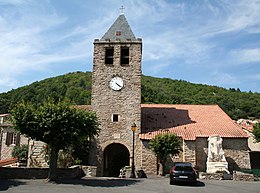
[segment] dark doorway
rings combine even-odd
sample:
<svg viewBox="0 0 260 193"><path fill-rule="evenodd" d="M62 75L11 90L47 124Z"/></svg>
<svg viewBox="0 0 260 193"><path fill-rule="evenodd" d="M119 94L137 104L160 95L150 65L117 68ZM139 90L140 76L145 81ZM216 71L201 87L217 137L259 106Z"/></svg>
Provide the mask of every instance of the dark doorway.
<svg viewBox="0 0 260 193"><path fill-rule="evenodd" d="M120 169L125 166L129 166L129 157L130 155L128 149L123 145L118 143L114 143L107 146L104 151L104 165L103 176L116 177L118 177L120 173Z"/></svg>
<svg viewBox="0 0 260 193"><path fill-rule="evenodd" d="M260 152L256 151L252 151L251 153L250 151L250 159L251 165L251 169L260 169Z"/></svg>

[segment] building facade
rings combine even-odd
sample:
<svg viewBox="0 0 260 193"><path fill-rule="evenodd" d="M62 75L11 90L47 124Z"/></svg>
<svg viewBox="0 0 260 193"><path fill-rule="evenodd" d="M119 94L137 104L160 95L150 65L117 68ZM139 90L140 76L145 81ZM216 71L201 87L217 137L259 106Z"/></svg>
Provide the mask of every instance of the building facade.
<svg viewBox="0 0 260 193"><path fill-rule="evenodd" d="M102 38L94 41L94 55L92 81L92 92L91 103L92 109L96 112L100 125L101 131L97 139L96 143L92 144L90 160L90 164L98 165L98 174L104 176L118 176L121 168L132 163L132 150L133 146L132 141L133 137L133 133L130 125L135 124L137 129L135 133L140 133L141 119L141 71L142 49L142 40L135 37L123 14L122 13ZM140 141L135 135L135 149L139 150ZM140 159L138 159L138 154L136 151L136 164L140 166Z"/></svg>
<svg viewBox="0 0 260 193"><path fill-rule="evenodd" d="M90 164L97 166L97 176L119 176L119 171L122 167L131 165L133 160L133 133L130 126L135 122L137 129L134 135L135 139L134 148L134 163L137 170L141 169L148 173L157 174L157 159L149 147L149 141L156 135L162 133L174 133L181 137L183 142L183 151L179 156L169 157L168 170L175 161L185 161L192 162L195 167L202 171L206 171L207 150L207 139L212 135L220 135L223 139L223 145L226 156L229 163L230 170L238 170L241 168L250 168L249 151L247 140L248 136L241 128L233 122L223 110L216 105L149 105L141 104L141 73L142 51L142 40L134 35L123 13L121 14L112 25L101 39L94 40L94 56L93 65L91 109L96 112L100 125L101 133L93 142L91 147Z"/></svg>
<svg viewBox="0 0 260 193"><path fill-rule="evenodd" d="M11 123L10 118L11 120L11 115L9 114L1 114L0 117L0 160L4 160L12 158L12 152L15 146L19 146L24 144L27 145L28 143L28 138L27 138L14 130L13 126Z"/></svg>
<svg viewBox="0 0 260 193"><path fill-rule="evenodd" d="M89 164L97 167L97 176L119 176L120 169L125 166L132 166L134 160L136 170L142 170L146 173L156 174L158 163L157 158L153 153L149 147L149 141L157 135L164 133L176 133L182 140L182 147L183 151L177 156L169 156L166 172L169 171L174 162L180 161L191 162L199 171L206 171L206 165L208 149L208 138L213 135L217 135L222 137L224 154L228 162L230 171L237 170L244 168L250 168L250 163L248 143L248 136L218 105L184 105L162 104L141 104L141 79L142 73L141 69L142 57L142 39L136 38L129 25L124 14L121 14L104 35L101 39L94 40L94 48L92 82L92 87L91 106L85 105L77 106L77 108L82 108L88 111L91 110L95 111L99 122L101 130L99 136L93 139L90 147ZM44 143L30 140L29 145L29 159L28 166L33 167L47 167L44 152L46 148ZM1 159L6 158L2 156L9 156L14 143L17 138L11 137L11 126L2 121L0 125L1 127ZM132 131L132 125L135 125L135 132Z"/></svg>

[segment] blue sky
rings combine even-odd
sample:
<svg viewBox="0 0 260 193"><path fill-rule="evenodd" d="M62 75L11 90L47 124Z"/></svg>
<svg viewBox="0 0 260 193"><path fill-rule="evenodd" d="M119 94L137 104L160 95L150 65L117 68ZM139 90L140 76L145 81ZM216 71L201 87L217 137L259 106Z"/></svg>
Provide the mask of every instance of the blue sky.
<svg viewBox="0 0 260 193"><path fill-rule="evenodd" d="M76 71L92 71L93 55L93 42L96 38L100 39L120 14L119 8L123 5L125 8L124 13L136 37L141 37L143 41L143 56L142 71L144 75L185 80L191 82L218 86L228 88L238 88L242 91L260 92L260 0L145 0L35 0L0 0L0 92L5 92L43 79Z"/></svg>

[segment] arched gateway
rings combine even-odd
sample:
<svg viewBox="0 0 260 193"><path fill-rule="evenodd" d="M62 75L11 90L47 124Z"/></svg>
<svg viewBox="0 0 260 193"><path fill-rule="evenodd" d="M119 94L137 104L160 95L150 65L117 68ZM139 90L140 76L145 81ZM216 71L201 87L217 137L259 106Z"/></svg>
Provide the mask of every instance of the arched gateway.
<svg viewBox="0 0 260 193"><path fill-rule="evenodd" d="M119 143L112 143L106 147L104 151L104 155L103 160L104 158L103 176L118 177L120 172L120 169L125 166L129 166L129 157L130 155L128 149L123 145Z"/></svg>

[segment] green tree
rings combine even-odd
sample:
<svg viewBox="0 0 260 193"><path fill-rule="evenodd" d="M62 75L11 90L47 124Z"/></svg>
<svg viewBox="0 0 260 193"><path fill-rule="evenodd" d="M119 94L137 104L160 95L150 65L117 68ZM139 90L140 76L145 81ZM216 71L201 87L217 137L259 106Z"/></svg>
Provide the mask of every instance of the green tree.
<svg viewBox="0 0 260 193"><path fill-rule="evenodd" d="M48 178L51 181L55 181L57 178L57 162L58 154L59 150L67 148L73 145L82 141L91 139L93 136L97 135L99 131L98 124L96 117L94 113L74 108L62 102L55 103L49 100L42 105L38 106L23 102L17 104L11 111L13 119L13 123L16 130L35 140L43 141L43 142L47 143L50 150L50 166Z"/></svg>
<svg viewBox="0 0 260 193"><path fill-rule="evenodd" d="M189 83L189 82L182 80L174 80L167 78L158 78L146 76L142 76L142 103L174 104L217 104L233 119L246 118L253 119L260 119L260 93L246 92L242 92L238 89L225 89L220 87ZM74 104L90 104L91 98L91 90L92 76L91 72L74 72L67 74L47 79L37 82L35 82L29 85L12 90L6 93L0 93L0 113L8 113L10 108L20 100L28 101L34 104L41 104L49 97L50 97L58 101L68 101Z"/></svg>
<svg viewBox="0 0 260 193"><path fill-rule="evenodd" d="M27 160L28 156L28 145L24 145L26 144L19 146L15 146L13 150L12 151L12 157L16 157L20 160Z"/></svg>
<svg viewBox="0 0 260 193"><path fill-rule="evenodd" d="M252 132L254 135L256 142L260 142L260 123L256 123L253 128L253 131Z"/></svg>
<svg viewBox="0 0 260 193"><path fill-rule="evenodd" d="M181 146L181 139L175 134L160 134L151 140L149 144L152 150L157 156L159 160L160 167L159 168L159 175L164 175L164 170L167 156L171 154L172 155L177 155L182 151Z"/></svg>

